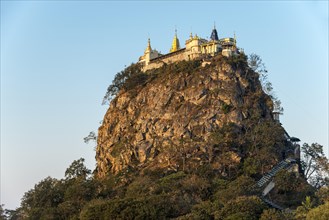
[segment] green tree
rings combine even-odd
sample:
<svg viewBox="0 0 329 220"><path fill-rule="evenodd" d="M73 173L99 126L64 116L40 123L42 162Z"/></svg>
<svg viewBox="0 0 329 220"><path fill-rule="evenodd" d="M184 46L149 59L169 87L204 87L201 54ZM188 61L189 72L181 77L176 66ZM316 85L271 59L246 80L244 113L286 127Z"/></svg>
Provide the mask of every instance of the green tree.
<svg viewBox="0 0 329 220"><path fill-rule="evenodd" d="M320 187L325 185L329 185L329 163L323 151L323 146L319 144L315 143L313 143L310 145L306 143L305 142L301 148L302 157L301 164L304 171L304 175L310 184L317 188L321 188Z"/></svg>
<svg viewBox="0 0 329 220"><path fill-rule="evenodd" d="M79 158L81 159L73 161L71 165L67 169L65 173L66 178L64 182L65 187L64 196L64 201L58 206L58 210L59 210L63 218L67 219L78 218L80 211L87 202L93 199L97 196L97 190L99 187L99 183L96 179L88 177L91 172L84 164L84 158Z"/></svg>
<svg viewBox="0 0 329 220"><path fill-rule="evenodd" d="M121 199L116 199L104 201L105 200L94 200L85 206L82 210L80 214L80 220L89 219L121 219L125 220L134 219L166 219L176 216L172 216L173 211L171 207L173 203L168 196L160 195L154 195L156 196L151 196L135 198Z"/></svg>
<svg viewBox="0 0 329 220"><path fill-rule="evenodd" d="M73 179L78 178L87 179L88 175L92 173L91 172L89 169L88 170L84 164L84 158L81 158L77 160L74 160L70 166L66 169L65 174L66 179Z"/></svg>
<svg viewBox="0 0 329 220"><path fill-rule="evenodd" d="M285 170L282 170L278 172L274 178L274 181L276 185L276 189L277 189L279 193L281 193L285 194L289 192L293 191L297 189L300 183L299 180L294 172L290 172Z"/></svg>
<svg viewBox="0 0 329 220"><path fill-rule="evenodd" d="M261 200L258 197L254 196L250 196L248 197L244 196L242 197L238 197L232 200L225 204L223 208L220 212L220 219L249 219L247 220L259 219L265 207Z"/></svg>
<svg viewBox="0 0 329 220"><path fill-rule="evenodd" d="M87 176L92 172L86 168L84 164L84 159L80 158L79 160L75 160L67 169L65 173L66 180L59 180L49 177L36 184L34 188L24 194L21 205L21 210L11 213L14 215L21 216L13 219L73 219L78 217L80 211L85 204L96 196L96 192L98 187L98 182Z"/></svg>
<svg viewBox="0 0 329 220"><path fill-rule="evenodd" d="M248 64L250 68L254 71L258 73L266 73L267 71L265 65L262 60L260 56L254 53L253 53L248 56Z"/></svg>
<svg viewBox="0 0 329 220"><path fill-rule="evenodd" d="M208 200L197 204L198 205L193 206L191 213L192 214L191 217L193 218L187 218L190 219L199 219L201 220L214 219L214 212L220 208L215 206L215 204Z"/></svg>
<svg viewBox="0 0 329 220"><path fill-rule="evenodd" d="M326 203L310 210L307 214L306 216L306 220L328 220L329 218L329 202L326 202Z"/></svg>
<svg viewBox="0 0 329 220"><path fill-rule="evenodd" d="M267 94L271 93L273 89L272 85L268 80L268 72L265 65L260 56L254 53L253 53L248 56L248 64L251 69L255 72L259 74L259 78L262 85L263 89Z"/></svg>
<svg viewBox="0 0 329 220"><path fill-rule="evenodd" d="M244 162L244 170L247 175L252 175L258 173L262 174L270 169L271 169L272 165L278 162L281 158L281 152L284 148L284 130L281 125L271 120L262 120L251 118L245 122L246 124L245 126L246 130L243 141L244 141L244 146L241 150L244 154L248 154Z"/></svg>
<svg viewBox="0 0 329 220"><path fill-rule="evenodd" d="M59 214L56 209L56 208L63 200L64 195L62 190L60 186L61 182L56 179L48 177L36 184L34 188L24 194L21 205L23 214L30 219L50 219L59 218Z"/></svg>
<svg viewBox="0 0 329 220"><path fill-rule="evenodd" d="M15 210L11 210L7 209L5 211L5 219L14 220L20 220L27 219L27 217L24 213L21 207L20 207Z"/></svg>
<svg viewBox="0 0 329 220"><path fill-rule="evenodd" d="M317 190L316 194L315 194L319 204L324 204L325 202L329 202L329 186L323 186Z"/></svg>
<svg viewBox="0 0 329 220"><path fill-rule="evenodd" d="M232 181L224 188L221 187L215 194L215 197L220 203L225 204L231 200L240 196L249 196L254 194L258 191L254 188L255 182L251 177L245 176L240 176L233 181Z"/></svg>
<svg viewBox="0 0 329 220"><path fill-rule="evenodd" d="M273 87L271 82L269 82L268 77L268 72L266 69L266 67L261 58L259 55L253 53L248 56L248 64L251 69L255 72L259 74L259 78L264 92L271 97L272 100L274 105L274 111L282 114L284 109L282 108L281 103L281 102L275 94L274 90L273 92Z"/></svg>
<svg viewBox="0 0 329 220"><path fill-rule="evenodd" d="M127 67L123 70L115 75L115 77L111 84L108 88L103 100L102 104L109 104L110 102L117 94L121 89L125 89L127 90L135 87L135 86L143 84L146 80L147 79L147 75L142 72L141 69L141 65L139 64L131 64L131 65Z"/></svg>
<svg viewBox="0 0 329 220"><path fill-rule="evenodd" d="M313 200L312 202L311 197L307 196L301 206L297 207L295 214L295 217L298 219L305 219L307 215L307 213L311 210L314 205Z"/></svg>
<svg viewBox="0 0 329 220"><path fill-rule="evenodd" d="M279 220L286 219L283 213L282 212L275 209L267 209L265 210L264 210L260 218L260 220Z"/></svg>
<svg viewBox="0 0 329 220"><path fill-rule="evenodd" d="M80 213L79 217L81 220L98 219L106 219L102 216L104 215L104 211L106 210L108 205L108 201L104 200L97 199L89 202L88 204L84 206Z"/></svg>
<svg viewBox="0 0 329 220"><path fill-rule="evenodd" d="M4 205L2 203L0 206L0 220L5 220L6 219L5 210L3 208Z"/></svg>

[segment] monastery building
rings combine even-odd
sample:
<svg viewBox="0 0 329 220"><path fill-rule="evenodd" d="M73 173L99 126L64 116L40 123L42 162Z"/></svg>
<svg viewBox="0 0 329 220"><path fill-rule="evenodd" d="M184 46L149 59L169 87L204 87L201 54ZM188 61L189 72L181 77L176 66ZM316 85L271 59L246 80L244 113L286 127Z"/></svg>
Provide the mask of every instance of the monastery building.
<svg viewBox="0 0 329 220"><path fill-rule="evenodd" d="M234 38L225 38L219 39L217 31L214 26L209 40L201 38L196 35L194 36L190 35L189 39L185 41L185 48L181 48L179 40L177 36L177 31L175 31L175 35L172 44L171 48L169 53L165 54L161 54L156 50L152 50L151 46L150 39L148 39L148 43L143 56L139 57L139 61L143 66L143 71L155 68L161 67L162 65L184 60L190 60L202 57L209 56L213 56L221 52L223 56L231 56L239 53L239 50L236 45L236 38L234 33Z"/></svg>

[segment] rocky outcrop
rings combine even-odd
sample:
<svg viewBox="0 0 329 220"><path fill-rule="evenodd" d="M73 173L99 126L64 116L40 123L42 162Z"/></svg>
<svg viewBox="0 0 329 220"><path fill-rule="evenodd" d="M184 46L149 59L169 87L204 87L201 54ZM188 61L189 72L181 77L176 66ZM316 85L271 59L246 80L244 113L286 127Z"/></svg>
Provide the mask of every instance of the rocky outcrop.
<svg viewBox="0 0 329 220"><path fill-rule="evenodd" d="M96 171L99 178L109 173L116 174L128 168L144 169L145 168L154 169L158 168L170 170L185 169L211 161L216 156L210 147L210 135L227 123L233 123L239 127L243 127L243 121L255 114L261 117L271 119L272 102L268 96L263 93L257 74L245 66L239 67L223 57L216 57L211 60L209 65L200 65L192 71L174 69L175 64L162 68L164 73L159 73L145 84L128 91L123 90L113 99L107 112L104 117L103 123L99 129L96 153L97 166ZM232 151L226 156L233 163L239 163L240 156Z"/></svg>

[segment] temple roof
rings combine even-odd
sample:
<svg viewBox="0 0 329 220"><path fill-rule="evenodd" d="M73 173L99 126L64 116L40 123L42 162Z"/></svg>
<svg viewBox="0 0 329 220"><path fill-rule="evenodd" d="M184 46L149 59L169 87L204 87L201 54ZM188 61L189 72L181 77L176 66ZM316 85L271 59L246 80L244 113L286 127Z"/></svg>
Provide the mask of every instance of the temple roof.
<svg viewBox="0 0 329 220"><path fill-rule="evenodd" d="M214 26L214 30L213 28L210 38L211 40L215 40L218 41L219 40L216 28Z"/></svg>

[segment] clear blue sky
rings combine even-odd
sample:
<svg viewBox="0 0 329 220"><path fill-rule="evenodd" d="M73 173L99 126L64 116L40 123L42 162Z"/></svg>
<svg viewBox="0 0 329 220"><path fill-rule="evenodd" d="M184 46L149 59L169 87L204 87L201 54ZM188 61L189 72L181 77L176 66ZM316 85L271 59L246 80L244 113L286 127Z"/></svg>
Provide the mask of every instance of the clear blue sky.
<svg viewBox="0 0 329 220"><path fill-rule="evenodd" d="M72 161L81 157L85 158L88 168L94 169L95 164L93 144L87 145L83 143L83 138L92 130L96 131L107 107L101 105L103 95L116 73L132 62L136 62L145 49L149 36L152 46L164 53L169 51L176 26L178 30L178 36L182 44L188 37L191 31L208 39L215 20L219 37L233 36L236 31L238 46L244 48L247 54L255 53L261 56L269 72L269 78L285 110L281 122L290 135L297 137L308 143L317 142L323 145L328 153L328 1L261 2L187 1L152 2L68 1L1 1L1 203L11 209L18 207L23 194L41 180L48 176L62 178L66 169Z"/></svg>

